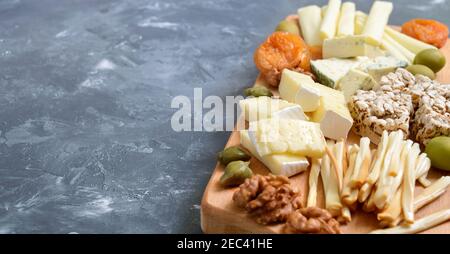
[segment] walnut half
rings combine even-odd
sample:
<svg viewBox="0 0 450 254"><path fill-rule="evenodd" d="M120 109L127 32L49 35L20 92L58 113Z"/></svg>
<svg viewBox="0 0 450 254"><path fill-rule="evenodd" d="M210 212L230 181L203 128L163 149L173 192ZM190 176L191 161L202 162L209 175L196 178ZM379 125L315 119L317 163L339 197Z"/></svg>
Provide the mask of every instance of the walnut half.
<svg viewBox="0 0 450 254"><path fill-rule="evenodd" d="M289 215L284 229L285 233L302 233L325 234L340 234L339 222L334 219L328 211L317 207L308 207L299 209Z"/></svg>
<svg viewBox="0 0 450 254"><path fill-rule="evenodd" d="M302 206L300 195L291 188L289 179L284 176L278 176L270 175L266 176L258 175L254 175L254 176L246 180L233 195L233 200L237 206L244 208L253 216L255 217L257 223L264 224L281 223L286 221L289 214Z"/></svg>

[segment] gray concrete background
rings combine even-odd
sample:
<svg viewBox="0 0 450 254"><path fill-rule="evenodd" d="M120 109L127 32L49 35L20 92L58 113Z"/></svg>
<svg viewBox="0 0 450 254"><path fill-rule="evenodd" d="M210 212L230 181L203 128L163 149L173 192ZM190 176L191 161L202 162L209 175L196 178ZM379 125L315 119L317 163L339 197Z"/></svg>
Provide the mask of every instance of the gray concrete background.
<svg viewBox="0 0 450 254"><path fill-rule="evenodd" d="M280 19L304 5L314 3L322 5L326 1L300 1L184 0L155 1L134 0L120 1L2 0L0 4L0 233L199 233L199 205L203 190L215 164L215 153L221 149L230 134L226 132L207 133L199 132L174 133L170 127L170 119L175 110L170 108L171 99L178 94L192 97L194 87L203 87L203 95L236 95L252 83L257 74L252 58L254 49L272 30ZM435 18L449 24L449 2L445 0L421 1L396 1L391 23L398 24L415 17ZM371 1L356 1L358 9L367 11Z"/></svg>

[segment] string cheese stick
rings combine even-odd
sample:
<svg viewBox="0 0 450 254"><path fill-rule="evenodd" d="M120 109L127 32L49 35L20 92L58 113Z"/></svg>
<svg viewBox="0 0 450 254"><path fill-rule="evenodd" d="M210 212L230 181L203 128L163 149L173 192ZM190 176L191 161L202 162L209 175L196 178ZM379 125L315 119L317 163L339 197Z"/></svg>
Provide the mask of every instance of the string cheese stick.
<svg viewBox="0 0 450 254"><path fill-rule="evenodd" d="M395 180L395 177L389 175L390 168L397 167L395 168L400 168L399 165L400 157L402 149L403 141L403 133L400 131L391 133L392 137L392 142L386 153L385 162L382 169L380 173L380 177L377 183L377 188L373 197L373 201L378 209L383 209L386 205L390 192L392 186Z"/></svg>
<svg viewBox="0 0 450 254"><path fill-rule="evenodd" d="M359 190L358 195L358 201L361 203L365 202L369 196L371 191L372 191L372 186L374 185L369 184L366 178L366 181L361 187ZM370 171L377 160L376 156L377 152L377 149L373 149L372 151L371 149L371 161L369 169L369 173L370 175Z"/></svg>
<svg viewBox="0 0 450 254"><path fill-rule="evenodd" d="M347 223L351 222L351 212L349 207L345 206L342 208L341 215L339 218L339 222L342 223Z"/></svg>
<svg viewBox="0 0 450 254"><path fill-rule="evenodd" d="M443 210L432 214L418 220L414 224L408 225L403 225L395 227L388 229L376 230L369 233L372 234L412 234L424 231L445 222L450 219L450 209L446 209L448 210Z"/></svg>
<svg viewBox="0 0 450 254"><path fill-rule="evenodd" d="M344 171L346 167L347 162L346 155L346 145L345 141L340 141L339 143L338 141L334 147L333 152L336 159L337 164L336 173L337 173L340 190L342 190Z"/></svg>
<svg viewBox="0 0 450 254"><path fill-rule="evenodd" d="M449 176L446 176L442 177L433 183L430 187L428 187L421 192L418 196L414 198L414 212L418 211L423 207L435 200L440 196L445 193L447 188L450 184L450 178ZM400 215L398 218L389 224L390 228L398 225L403 218Z"/></svg>
<svg viewBox="0 0 450 254"><path fill-rule="evenodd" d="M350 206L356 203L358 196L358 189L351 189L351 191L349 195L344 197L342 200L343 200L344 204Z"/></svg>
<svg viewBox="0 0 450 254"><path fill-rule="evenodd" d="M400 188L396 193L392 201L387 208L377 215L377 219L381 222L382 220L384 225L388 225L400 216L402 211L401 203L402 197L402 191Z"/></svg>
<svg viewBox="0 0 450 254"><path fill-rule="evenodd" d="M377 151L376 156L375 156L377 159L373 165L370 170L370 173L367 179L368 183L373 185L378 179L384 160L389 143L389 136L387 131L383 131L380 143L379 143Z"/></svg>
<svg viewBox="0 0 450 254"><path fill-rule="evenodd" d="M350 186L353 188L360 188L367 178L371 160L370 139L366 137L364 137L360 139L360 149L358 154L357 155L355 164L350 182Z"/></svg>
<svg viewBox="0 0 450 254"><path fill-rule="evenodd" d="M447 188L450 184L450 176L443 176L421 192L416 198L415 196L414 207L414 211L417 211L426 205L430 203L446 192Z"/></svg>
<svg viewBox="0 0 450 254"><path fill-rule="evenodd" d="M401 170L401 166L404 166L406 161L409 150L412 146L414 141L408 140L402 144L404 145L402 152L400 159L401 160L399 160L396 159L391 162L395 162L390 165L389 172L389 176L397 176Z"/></svg>
<svg viewBox="0 0 450 254"><path fill-rule="evenodd" d="M323 185L325 194L325 207L334 217L339 216L342 208L342 205L340 200L339 193L337 178L335 172L331 168L331 162L329 154L333 153L326 153L323 157L321 163L321 170L320 174L322 178ZM326 145L330 145L332 144L329 140ZM326 150L330 150L330 149L326 147Z"/></svg>
<svg viewBox="0 0 450 254"><path fill-rule="evenodd" d="M350 196L351 194L350 179L353 173L354 168L355 164L356 156L360 148L356 145L352 145L349 150L350 150L348 155L349 161L349 166L344 176L343 187L341 194L341 197L344 198Z"/></svg>
<svg viewBox="0 0 450 254"><path fill-rule="evenodd" d="M420 183L426 187L430 185L429 181L425 181L427 180L426 178L431 167L431 162L430 160L425 153L421 153L423 154L420 154L415 171L416 179L419 180Z"/></svg>
<svg viewBox="0 0 450 254"><path fill-rule="evenodd" d="M410 224L414 222L414 199L415 177L415 164L420 153L420 149L419 144L415 143L410 150L407 155L407 161L405 167L403 182L402 208L404 218L406 223L410 223Z"/></svg>
<svg viewBox="0 0 450 254"><path fill-rule="evenodd" d="M309 189L307 203L307 207L315 207L317 202L317 197L318 179L320 172L320 160L318 159L313 158L308 181L309 183Z"/></svg>
<svg viewBox="0 0 450 254"><path fill-rule="evenodd" d="M418 178L418 182L423 186L425 187L429 187L431 185L431 181L426 178L426 176L422 176Z"/></svg>
<svg viewBox="0 0 450 254"><path fill-rule="evenodd" d="M335 37L337 28L337 24L339 19L341 4L341 0L329 0L327 9L326 10L325 14L322 20L322 23L320 29L320 34L322 39L328 39L333 38Z"/></svg>
<svg viewBox="0 0 450 254"><path fill-rule="evenodd" d="M406 169L407 163L407 158L408 154L413 144L414 143L410 140L405 141L407 142L403 142L403 147L401 153L400 162L398 166L397 176L389 178L390 181L387 182L388 189L387 190L387 197L386 202L389 206L389 204L392 200L397 190L401 185L403 181L403 177Z"/></svg>
<svg viewBox="0 0 450 254"><path fill-rule="evenodd" d="M338 171L339 163L338 163L334 154L334 146L335 146L333 141L327 141L327 143L333 142L332 143L330 146L332 147L330 150L329 146L326 146L325 149L326 152L329 157L331 163L330 167L334 168L331 170L334 171L334 176L338 189L338 193L341 193L341 191L338 177L339 173Z"/></svg>

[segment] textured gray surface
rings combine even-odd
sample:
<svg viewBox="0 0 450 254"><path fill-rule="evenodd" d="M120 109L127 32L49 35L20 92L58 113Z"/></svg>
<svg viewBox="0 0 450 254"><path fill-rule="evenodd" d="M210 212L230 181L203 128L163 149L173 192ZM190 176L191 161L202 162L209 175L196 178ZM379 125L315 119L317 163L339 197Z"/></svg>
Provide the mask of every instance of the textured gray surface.
<svg viewBox="0 0 450 254"><path fill-rule="evenodd" d="M193 87L203 87L203 95L238 95L244 87L250 86L257 74L252 59L254 49L282 18L306 3L322 3L326 1L280 1L266 0L250 1L234 0L224 1L190 0L152 1L134 0L120 1L2 0L0 7L0 233L201 233L199 225L199 205L203 190L215 164L215 153L222 148L228 137L228 132L206 133L194 132L176 133L170 129L170 118L175 110L170 108L171 99L177 95L193 96ZM400 23L417 16L438 18L448 24L449 3L445 0L419 1L397 1L392 23ZM368 10L369 1L356 1L359 9Z"/></svg>

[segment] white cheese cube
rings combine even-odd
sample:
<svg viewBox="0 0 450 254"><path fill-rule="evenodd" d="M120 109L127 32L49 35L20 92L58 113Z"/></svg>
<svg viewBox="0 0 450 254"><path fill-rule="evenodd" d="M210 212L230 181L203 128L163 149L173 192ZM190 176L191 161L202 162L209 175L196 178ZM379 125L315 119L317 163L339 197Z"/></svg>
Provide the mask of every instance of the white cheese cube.
<svg viewBox="0 0 450 254"><path fill-rule="evenodd" d="M309 76L296 72L285 69L282 74L282 76L279 87L279 92L281 97L289 102L299 104L305 112L312 112L316 110L319 106L320 100L320 92L316 87L313 80Z"/></svg>
<svg viewBox="0 0 450 254"><path fill-rule="evenodd" d="M272 174L277 175L283 175L289 177L300 173L306 171L309 166L309 163L306 157L290 154L277 154L264 156L260 156L257 152L255 147L251 140L247 130L241 130L240 133L240 141L241 145L245 148L260 161L270 170Z"/></svg>
<svg viewBox="0 0 450 254"><path fill-rule="evenodd" d="M346 139L349 132L353 124L353 120L347 107L345 99L343 93L339 91L329 88L323 85L321 91L322 96L320 105L318 110L315 111L312 115L311 120L315 122L320 123L320 128L324 136L331 139L338 140L342 139Z"/></svg>

